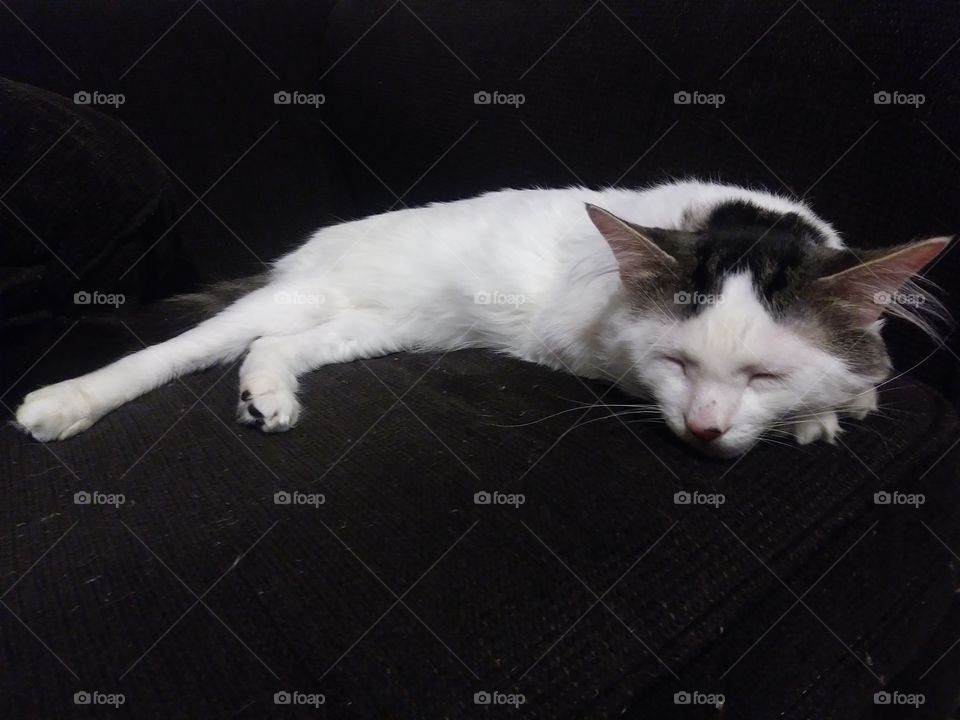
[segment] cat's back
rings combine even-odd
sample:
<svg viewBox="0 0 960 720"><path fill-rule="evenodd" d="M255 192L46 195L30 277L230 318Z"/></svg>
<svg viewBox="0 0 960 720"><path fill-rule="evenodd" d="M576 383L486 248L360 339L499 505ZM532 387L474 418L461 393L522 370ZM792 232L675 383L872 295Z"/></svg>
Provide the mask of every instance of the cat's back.
<svg viewBox="0 0 960 720"><path fill-rule="evenodd" d="M313 234L306 244L277 263L278 271L294 270L326 262L331 252L339 256L379 256L387 263L392 255L435 266L441 262L452 261L509 275L521 269L549 272L553 267L589 253L607 254L606 244L589 219L585 204L594 204L638 225L668 229L694 230L722 203L746 201L775 213L796 213L822 230L830 245L843 246L835 231L802 203L766 192L717 183L683 180L637 189L616 187L594 190L580 186L560 188L504 189L470 198L393 211L322 229Z"/></svg>

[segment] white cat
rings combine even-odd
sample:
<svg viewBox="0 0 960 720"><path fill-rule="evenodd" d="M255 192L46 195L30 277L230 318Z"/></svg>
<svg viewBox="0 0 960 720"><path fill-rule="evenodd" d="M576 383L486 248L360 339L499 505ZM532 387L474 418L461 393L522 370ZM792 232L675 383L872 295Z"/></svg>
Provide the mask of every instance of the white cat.
<svg viewBox="0 0 960 720"><path fill-rule="evenodd" d="M395 352L486 348L586 377L612 381L633 395L654 400L669 428L702 451L726 457L744 452L764 433L788 426L801 444L836 435L839 415L863 416L876 407L875 386L889 376L890 363L879 333L884 309L930 329L913 307L937 308L935 301L897 303L898 294L920 292L910 279L946 247L950 238L935 238L882 251L846 249L835 231L805 205L770 193L688 180L642 190L606 189L503 190L471 199L392 212L318 230L303 246L277 261L269 276L219 313L176 338L131 355L95 372L29 393L15 415L20 426L40 441L62 440L87 429L111 410L179 376L246 355L240 373L238 420L267 432L286 431L298 421L297 376L323 365Z"/></svg>

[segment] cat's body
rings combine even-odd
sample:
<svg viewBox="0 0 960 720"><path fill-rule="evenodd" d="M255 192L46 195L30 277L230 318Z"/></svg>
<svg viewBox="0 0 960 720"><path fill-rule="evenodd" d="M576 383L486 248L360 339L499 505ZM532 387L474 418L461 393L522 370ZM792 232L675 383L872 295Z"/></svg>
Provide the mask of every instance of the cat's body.
<svg viewBox="0 0 960 720"><path fill-rule="evenodd" d="M858 265L886 279L868 283L871 291L894 292L946 245L946 238L899 248L894 261L852 259L836 232L804 205L778 196L736 187L690 181L666 184L645 190L606 189L506 190L466 200L392 212L318 230L304 245L279 260L261 285L192 330L88 375L30 393L16 414L19 424L39 440L63 439L83 430L112 409L180 375L247 354L241 369L238 419L267 431L287 430L299 417L296 376L323 365L401 351L487 348L578 375L615 382L634 395L654 396L674 432L722 456L744 451L771 423L796 414L795 434L802 442L834 435L838 410L859 416L874 407L873 387L887 376L888 366L879 337L879 315L849 296ZM819 306L812 290L828 294L825 282L839 293L832 303ZM863 358L849 347L858 333L868 338Z"/></svg>
<svg viewBox="0 0 960 720"><path fill-rule="evenodd" d="M641 192L622 189L595 191L580 188L497 191L467 200L397 211L319 230L303 246L276 262L270 287L306 304L317 301L310 311L321 322L348 312L373 308L391 337L384 339L388 347L439 349L477 347L498 350L518 358L589 377L622 377L628 369L622 358L605 357L607 343L598 342L598 335L616 333L620 315L628 309L612 253L583 208L587 202L642 226L686 229L702 219L710 208L725 200L752 199L788 212L798 207L769 194L694 182L665 185ZM843 247L835 232L804 209L809 221L818 223L834 247Z"/></svg>

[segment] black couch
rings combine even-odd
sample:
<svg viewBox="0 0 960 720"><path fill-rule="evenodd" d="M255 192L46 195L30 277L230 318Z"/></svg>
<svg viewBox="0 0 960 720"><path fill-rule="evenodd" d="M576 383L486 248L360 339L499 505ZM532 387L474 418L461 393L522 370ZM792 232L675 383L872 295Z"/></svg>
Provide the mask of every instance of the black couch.
<svg viewBox="0 0 960 720"><path fill-rule="evenodd" d="M603 386L480 352L396 356L324 368L305 379L300 427L269 437L234 424L237 367L219 368L171 384L120 409L70 441L42 446L5 425L0 432L0 712L5 717L482 717L948 718L957 707L960 682L960 516L958 335L937 344L895 323L886 329L901 376L883 388L881 414L851 425L838 446L759 446L735 463L695 458L662 428L603 419L623 396ZM945 3L783 1L765 3L326 1L280 0L125 3L7 0L0 8L0 399L8 417L27 390L86 371L175 331L181 322L160 299L208 281L255 273L318 226L401 206L465 197L502 186L640 184L690 174L802 194L855 245L878 246L960 229L960 46L960 5ZM929 271L960 318L960 254L953 248ZM324 94L322 105L274 104L282 91ZM523 94L521 106L475 103L482 91ZM74 103L82 91L124 95L112 105ZM678 503L693 491L724 496L718 507ZM476 493L520 494L515 505L478 504ZM123 294L123 305L83 304L83 293ZM883 504L884 493L922 494L923 505ZM85 493L123 494L123 505L84 504ZM683 102L694 91L724 95L720 106ZM293 702L325 701L321 707L276 704L276 692L297 692ZM294 490L323 504L278 504ZM722 710L702 703L707 694L723 694ZM921 693L919 709L901 704Z"/></svg>

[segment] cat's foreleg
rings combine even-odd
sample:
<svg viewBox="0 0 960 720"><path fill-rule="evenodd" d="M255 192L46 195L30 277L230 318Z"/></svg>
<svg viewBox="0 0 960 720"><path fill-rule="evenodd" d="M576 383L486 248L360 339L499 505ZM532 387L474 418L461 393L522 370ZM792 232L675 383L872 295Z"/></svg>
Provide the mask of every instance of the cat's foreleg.
<svg viewBox="0 0 960 720"><path fill-rule="evenodd" d="M267 286L247 295L218 314L175 338L124 357L105 367L83 376L41 388L28 394L16 412L18 426L40 441L62 440L85 430L113 409L179 376L239 357L254 339L268 331L298 331L318 320L295 313L278 314L275 299L277 289Z"/></svg>
<svg viewBox="0 0 960 720"><path fill-rule="evenodd" d="M798 444L805 445L821 439L833 444L837 436L842 430L839 423L839 412L822 412L807 416L795 423L794 432ZM869 413L878 410L878 393L874 387L853 397L849 404L842 408L842 413L862 421Z"/></svg>
<svg viewBox="0 0 960 720"><path fill-rule="evenodd" d="M794 434L798 444L803 445L809 444L819 440L824 440L832 445L837 435L841 432L838 415L833 412L813 414L798 421L794 425Z"/></svg>
<svg viewBox="0 0 960 720"><path fill-rule="evenodd" d="M868 414L878 410L878 393L875 387L854 397L850 405L849 413L858 420L864 420Z"/></svg>
<svg viewBox="0 0 960 720"><path fill-rule="evenodd" d="M327 364L379 356L402 349L404 345L402 334L376 311L346 311L321 325L296 334L261 337L252 343L240 371L240 398L237 411L237 422L258 427L265 432L283 432L296 424L300 414L300 404L296 396L299 375Z"/></svg>

